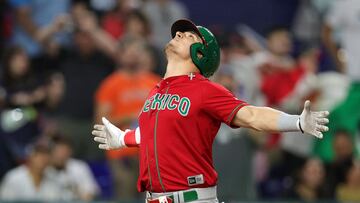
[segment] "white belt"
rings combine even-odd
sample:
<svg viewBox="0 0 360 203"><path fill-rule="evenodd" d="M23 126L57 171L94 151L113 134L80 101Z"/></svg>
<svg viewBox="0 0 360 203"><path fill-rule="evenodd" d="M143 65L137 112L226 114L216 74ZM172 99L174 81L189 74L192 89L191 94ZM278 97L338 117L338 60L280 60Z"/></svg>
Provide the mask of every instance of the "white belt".
<svg viewBox="0 0 360 203"><path fill-rule="evenodd" d="M149 198L154 199L158 198L162 196L167 196L173 198L174 202L175 203L182 203L201 200L206 200L217 199L216 186L212 186L214 187L202 188L193 188L186 190L170 192L162 193L153 193L147 192L146 196Z"/></svg>

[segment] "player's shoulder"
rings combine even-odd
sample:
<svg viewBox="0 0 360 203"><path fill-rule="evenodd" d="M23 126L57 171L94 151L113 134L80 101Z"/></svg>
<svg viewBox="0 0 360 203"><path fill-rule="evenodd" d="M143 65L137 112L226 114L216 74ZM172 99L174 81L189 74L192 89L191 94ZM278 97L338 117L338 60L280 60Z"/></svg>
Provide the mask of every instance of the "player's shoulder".
<svg viewBox="0 0 360 203"><path fill-rule="evenodd" d="M210 80L209 79L205 79L200 81L200 87L206 92L213 91L217 92L215 91L221 91L228 92L230 91L225 88L225 87L218 83Z"/></svg>

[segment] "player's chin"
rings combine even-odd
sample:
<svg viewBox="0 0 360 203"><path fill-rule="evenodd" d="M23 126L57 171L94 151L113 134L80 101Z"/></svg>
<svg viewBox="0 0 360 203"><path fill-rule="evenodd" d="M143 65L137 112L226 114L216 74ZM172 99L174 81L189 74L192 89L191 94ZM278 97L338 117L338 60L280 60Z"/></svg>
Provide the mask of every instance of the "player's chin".
<svg viewBox="0 0 360 203"><path fill-rule="evenodd" d="M168 43L167 43L164 49L164 52L167 53L171 52L174 48L174 46L171 42L171 41Z"/></svg>

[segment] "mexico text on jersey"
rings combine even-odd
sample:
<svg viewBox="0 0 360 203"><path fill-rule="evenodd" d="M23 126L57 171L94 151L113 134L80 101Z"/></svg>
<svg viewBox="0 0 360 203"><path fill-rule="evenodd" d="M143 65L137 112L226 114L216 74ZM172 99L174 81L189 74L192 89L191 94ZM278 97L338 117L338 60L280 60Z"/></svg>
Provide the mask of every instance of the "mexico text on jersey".
<svg viewBox="0 0 360 203"><path fill-rule="evenodd" d="M148 99L146 101L143 108L142 112L147 112L151 109L152 110L165 110L165 109L169 110L173 110L177 109L180 115L185 116L189 115L188 114L190 109L191 103L190 99L186 97L181 97L177 94L164 94L156 93L155 95Z"/></svg>

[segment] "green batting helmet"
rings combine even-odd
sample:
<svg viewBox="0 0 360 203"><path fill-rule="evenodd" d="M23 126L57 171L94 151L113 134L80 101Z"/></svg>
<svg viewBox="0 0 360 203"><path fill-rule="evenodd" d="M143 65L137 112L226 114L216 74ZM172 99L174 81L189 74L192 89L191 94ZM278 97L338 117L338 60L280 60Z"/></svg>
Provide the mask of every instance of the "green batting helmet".
<svg viewBox="0 0 360 203"><path fill-rule="evenodd" d="M193 62L197 67L200 71L200 73L206 77L212 76L219 67L220 59L220 49L216 39L214 35L206 28L201 26L197 26L189 20L185 19L181 19L174 22L171 28L171 32L173 39L175 36L177 31L184 32L188 31L192 31L199 35L202 40L202 43L195 43L191 45L190 50L190 55Z"/></svg>

